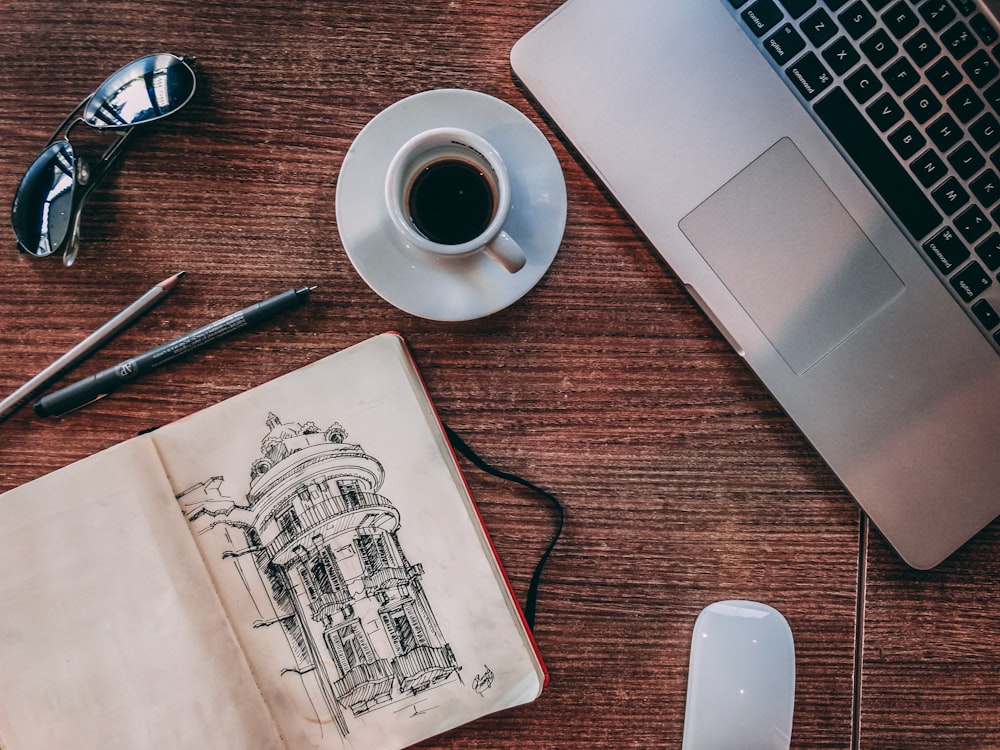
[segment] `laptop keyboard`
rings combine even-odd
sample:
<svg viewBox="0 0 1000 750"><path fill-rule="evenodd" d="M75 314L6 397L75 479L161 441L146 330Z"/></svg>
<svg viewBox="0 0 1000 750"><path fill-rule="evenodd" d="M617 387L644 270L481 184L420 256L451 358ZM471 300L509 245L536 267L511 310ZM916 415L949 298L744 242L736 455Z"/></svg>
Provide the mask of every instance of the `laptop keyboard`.
<svg viewBox="0 0 1000 750"><path fill-rule="evenodd" d="M840 147L909 234L948 289L1000 351L1000 64L1000 36L992 21L969 0L726 0L746 32L811 114Z"/></svg>

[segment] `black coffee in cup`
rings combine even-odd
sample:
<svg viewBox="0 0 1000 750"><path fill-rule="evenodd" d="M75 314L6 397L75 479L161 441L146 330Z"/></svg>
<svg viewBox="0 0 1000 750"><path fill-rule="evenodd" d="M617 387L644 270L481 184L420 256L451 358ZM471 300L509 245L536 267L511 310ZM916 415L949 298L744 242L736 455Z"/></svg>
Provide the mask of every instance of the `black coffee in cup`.
<svg viewBox="0 0 1000 750"><path fill-rule="evenodd" d="M444 245L458 245L478 237L489 225L493 218L496 204L492 183L478 166L458 158L445 158L428 164L414 178L407 201L408 211L414 226L429 240Z"/></svg>

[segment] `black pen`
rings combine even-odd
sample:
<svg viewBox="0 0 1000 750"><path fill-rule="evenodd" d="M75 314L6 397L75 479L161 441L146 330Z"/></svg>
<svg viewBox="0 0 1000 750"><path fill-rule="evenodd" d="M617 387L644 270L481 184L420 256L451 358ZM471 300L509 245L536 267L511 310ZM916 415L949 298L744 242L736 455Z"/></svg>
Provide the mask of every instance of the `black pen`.
<svg viewBox="0 0 1000 750"><path fill-rule="evenodd" d="M43 397L33 404L35 413L41 417L61 415L108 395L117 387L185 354L203 347L225 336L267 319L279 313L305 303L314 287L306 287L298 289L293 289L238 311L177 338Z"/></svg>

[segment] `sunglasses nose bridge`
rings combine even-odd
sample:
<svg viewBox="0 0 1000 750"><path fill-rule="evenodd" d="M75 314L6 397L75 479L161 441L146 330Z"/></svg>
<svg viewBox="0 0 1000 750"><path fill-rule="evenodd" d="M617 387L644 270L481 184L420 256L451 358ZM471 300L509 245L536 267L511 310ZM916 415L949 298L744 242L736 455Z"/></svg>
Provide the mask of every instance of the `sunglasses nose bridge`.
<svg viewBox="0 0 1000 750"><path fill-rule="evenodd" d="M80 209L82 208L82 202L73 213L71 221L67 243L62 258L63 265L66 267L72 266L78 254L80 246L80 226L82 213Z"/></svg>

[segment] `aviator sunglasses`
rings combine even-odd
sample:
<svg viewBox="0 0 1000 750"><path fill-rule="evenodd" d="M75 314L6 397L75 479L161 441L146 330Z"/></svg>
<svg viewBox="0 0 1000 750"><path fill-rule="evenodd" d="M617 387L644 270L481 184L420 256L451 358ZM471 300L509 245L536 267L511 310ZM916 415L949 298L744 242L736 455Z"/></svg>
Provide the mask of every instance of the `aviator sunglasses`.
<svg viewBox="0 0 1000 750"><path fill-rule="evenodd" d="M196 82L192 59L168 54L155 54L140 58L124 66L110 76L75 108L57 128L44 149L27 170L16 191L12 209L12 223L19 251L38 257L62 254L63 264L70 267L76 258L80 242L80 217L85 199L106 175L122 152L135 126L146 124L173 114L188 102L194 94ZM116 132L116 138L96 162L91 163L75 153L69 138L71 131L81 123L101 131Z"/></svg>

